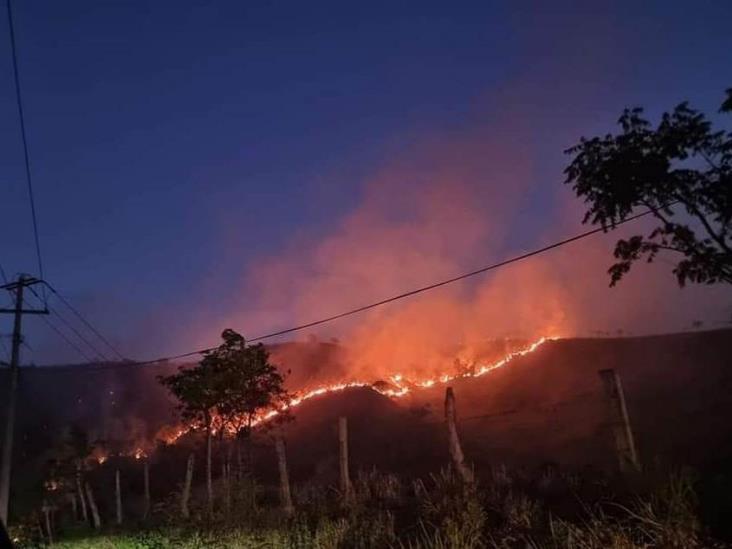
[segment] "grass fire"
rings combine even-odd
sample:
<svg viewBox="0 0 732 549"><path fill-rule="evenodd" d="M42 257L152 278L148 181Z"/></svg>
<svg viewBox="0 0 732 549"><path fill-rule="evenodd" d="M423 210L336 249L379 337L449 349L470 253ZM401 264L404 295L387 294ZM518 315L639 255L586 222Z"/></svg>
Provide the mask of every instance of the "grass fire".
<svg viewBox="0 0 732 549"><path fill-rule="evenodd" d="M66 2L5 0L7 36L0 60L0 176L0 548L569 549L732 548L732 125L732 89L728 74L732 4L581 4L201 2Z"/></svg>

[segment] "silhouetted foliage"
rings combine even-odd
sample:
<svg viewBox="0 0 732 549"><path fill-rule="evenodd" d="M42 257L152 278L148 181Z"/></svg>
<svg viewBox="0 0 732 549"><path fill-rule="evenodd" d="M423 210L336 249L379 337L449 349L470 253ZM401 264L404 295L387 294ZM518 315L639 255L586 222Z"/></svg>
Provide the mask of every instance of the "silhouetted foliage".
<svg viewBox="0 0 732 549"><path fill-rule="evenodd" d="M202 427L210 431L217 407L221 404L221 378L222 370L216 360L212 359L211 354L207 354L199 364L192 368L180 367L177 373L167 376L159 376L159 380L178 400L177 408L183 420L189 422L192 427Z"/></svg>
<svg viewBox="0 0 732 549"><path fill-rule="evenodd" d="M284 379L275 366L269 363L269 354L262 344L248 346L243 336L227 328L222 334L223 343L216 348L206 352L199 364L192 368L181 367L177 373L169 376L159 376L159 380L179 400L178 409L183 419L194 426L210 429L215 418L222 426L228 424L237 430L245 425L250 426L255 416L264 410L270 408L282 411L289 398L283 386Z"/></svg>
<svg viewBox="0 0 732 549"><path fill-rule="evenodd" d="M225 342L215 352L215 356L222 369L222 378L223 390L221 404L218 410L223 422L239 433L243 429L250 429L256 416L266 410L277 411L280 417L286 417L286 405L290 398L283 386L284 379L276 367L269 362L269 353L261 343L256 345L246 345L244 338L233 330L225 330L222 336Z"/></svg>
<svg viewBox="0 0 732 549"><path fill-rule="evenodd" d="M274 366L267 361L269 356L263 345L247 346L243 337L232 329L226 329L222 334L223 344L206 352L199 364L192 368L179 368L178 372L169 376L159 376L159 380L179 400L178 409L183 419L195 427L205 428L207 449L206 468L209 515L213 509L213 489L212 485L211 440L215 426L223 438L228 427L233 427L238 434L243 430L249 430L256 415L267 408L272 407L284 410L283 406L287 399L287 394L283 387L283 378Z"/></svg>
<svg viewBox="0 0 732 549"><path fill-rule="evenodd" d="M683 102L670 113L664 113L658 126L653 128L640 108L626 109L618 120L623 132L589 139L583 137L579 144L567 150L574 158L565 171L566 181L590 205L583 221L611 228L631 215L639 208L650 209L659 222L648 236L637 235L617 241L614 253L617 262L609 268L612 287L630 270L633 262L643 258L651 263L659 252L666 250L682 255L673 270L681 287L687 282L704 283L732 282L732 131L713 131L711 122L704 115ZM720 113L732 113L732 89L728 89ZM682 206L688 216L683 219L671 208L676 205Z"/></svg>

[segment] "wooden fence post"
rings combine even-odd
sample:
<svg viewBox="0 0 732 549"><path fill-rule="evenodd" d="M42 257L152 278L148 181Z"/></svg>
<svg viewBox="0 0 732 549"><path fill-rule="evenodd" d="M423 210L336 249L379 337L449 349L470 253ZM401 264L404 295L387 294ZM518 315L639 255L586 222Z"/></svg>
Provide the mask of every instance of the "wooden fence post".
<svg viewBox="0 0 732 549"><path fill-rule="evenodd" d="M150 485L149 470L149 460L145 456L143 465L144 487L144 511L143 518L147 519L151 509Z"/></svg>
<svg viewBox="0 0 732 549"><path fill-rule="evenodd" d="M117 468L115 471L115 492L116 514L116 521L117 525L121 525L123 521L121 491L120 474L120 470Z"/></svg>
<svg viewBox="0 0 732 549"><path fill-rule="evenodd" d="M82 472L81 461L77 459L76 470L76 484L78 495L80 501L83 521L88 527L89 521L86 504L85 495L82 486Z"/></svg>
<svg viewBox="0 0 732 549"><path fill-rule="evenodd" d="M50 517L52 510L51 505L44 499L42 507L42 512L44 516L45 528L47 536L49 546L54 546L53 530Z"/></svg>
<svg viewBox="0 0 732 549"><path fill-rule="evenodd" d="M609 408L610 424L614 437L621 472L637 471L641 469L636 449L621 381L617 372L612 369L605 369L598 372L602 380Z"/></svg>
<svg viewBox="0 0 732 549"><path fill-rule="evenodd" d="M90 484L87 481L85 484L85 489L88 501L92 516L94 529L101 529L101 522L98 510Z"/></svg>
<svg viewBox="0 0 732 549"><path fill-rule="evenodd" d="M448 436L449 449L452 461L457 473L465 484L472 484L474 479L472 470L465 464L464 455L461 446L456 424L456 416L455 399L452 387L446 388L445 410L445 414Z"/></svg>
<svg viewBox="0 0 732 549"><path fill-rule="evenodd" d="M349 472L348 428L347 418L342 416L338 421L338 429L340 465L340 485L341 491L346 502L350 501L352 494L352 487Z"/></svg>
<svg viewBox="0 0 732 549"><path fill-rule="evenodd" d="M222 478L224 493L224 503L226 514L229 515L231 510L231 485L230 448L228 448L222 461Z"/></svg>
<svg viewBox="0 0 732 549"><path fill-rule="evenodd" d="M284 510L287 516L292 516L294 513L294 508L292 502L287 466L285 445L283 438L278 434L275 439L275 447L277 456L280 479L281 502Z"/></svg>
<svg viewBox="0 0 732 549"><path fill-rule="evenodd" d="M192 452L187 459L186 474L181 499L181 513L184 518L188 518L190 514L188 503L189 503L194 466L195 457Z"/></svg>
<svg viewBox="0 0 732 549"><path fill-rule="evenodd" d="M212 478L212 438L211 429L209 428L207 432L206 445L206 479L207 501L207 510L210 517L213 513L213 502L214 496Z"/></svg>
<svg viewBox="0 0 732 549"><path fill-rule="evenodd" d="M79 521L78 508L76 498L76 494L72 491L67 493L67 501L71 504L72 508L72 513L75 521Z"/></svg>

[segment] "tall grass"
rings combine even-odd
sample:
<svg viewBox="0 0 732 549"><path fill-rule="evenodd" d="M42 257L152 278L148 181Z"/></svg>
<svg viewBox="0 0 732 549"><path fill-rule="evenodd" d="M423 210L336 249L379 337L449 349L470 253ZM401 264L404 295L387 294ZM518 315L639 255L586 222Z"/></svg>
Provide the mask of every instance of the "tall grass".
<svg viewBox="0 0 732 549"><path fill-rule="evenodd" d="M706 538L697 517L693 477L685 472L675 472L650 488L631 495L613 496L604 480L544 471L533 479L524 472L512 472L504 467L496 467L484 484L466 485L448 468L427 479L406 483L396 476L372 470L358 473L353 483L353 496L346 499L333 487L307 483L294 486L296 515L288 519L277 506L276 492L245 478L233 486L231 509L226 509L223 504L214 516L207 516L203 505L192 505L192 518L184 522L177 511L179 503L175 496L156 505L151 523L127 525L126 529L93 535L88 529L64 528L57 548L229 548L397 549L550 548L586 549L675 548L713 547L713 542ZM580 503L579 511L568 513L544 495L559 493ZM42 547L42 540L33 540L32 529L22 530L23 547ZM600 494L592 501L586 500L588 493ZM602 485L602 492L587 490ZM194 499L204 502L200 494Z"/></svg>

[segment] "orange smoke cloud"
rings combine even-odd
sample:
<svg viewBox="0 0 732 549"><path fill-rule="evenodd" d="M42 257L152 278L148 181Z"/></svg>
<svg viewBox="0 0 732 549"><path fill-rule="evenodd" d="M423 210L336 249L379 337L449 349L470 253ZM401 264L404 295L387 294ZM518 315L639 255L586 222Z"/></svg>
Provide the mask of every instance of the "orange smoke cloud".
<svg viewBox="0 0 732 549"><path fill-rule="evenodd" d="M302 239L260 261L246 273L237 308L218 328L234 326L252 336L321 318L471 270L579 232L582 207L561 183L561 174L537 177L533 172L531 148L520 137L520 118L509 118L480 133L431 140L402 153L362 185L360 205L333 224L325 237ZM456 361L475 362L483 358L493 341L507 338L527 341L546 336L592 335L598 331L629 334L683 329L720 305L725 289L696 288L678 289L667 265L638 266L620 286L609 290L606 271L612 260L612 247L616 239L649 227L641 223L604 236L600 235L478 277L394 303L310 331L325 340L337 336L344 348L332 370L321 368L296 384L321 381L373 380L399 372L417 378L428 377ZM288 369L302 348L277 356ZM210 330L201 332L209 345L218 335Z"/></svg>
<svg viewBox="0 0 732 549"><path fill-rule="evenodd" d="M276 327L311 320L433 282L474 267L505 252L512 231L513 215L530 189L530 170L519 145L473 137L447 143L432 143L415 151L416 162L403 161L388 167L367 182L360 206L337 223L332 233L316 242L278 253L248 273L245 286L247 312L233 315L226 325ZM331 379L374 379L398 371L418 378L442 372L458 358L474 362L489 340L499 336L525 339L561 335L571 324L563 305L563 289L545 268L515 269L510 276L493 276L455 285L382 307L318 330L320 336L337 335L346 349L342 360L347 369L324 374Z"/></svg>

